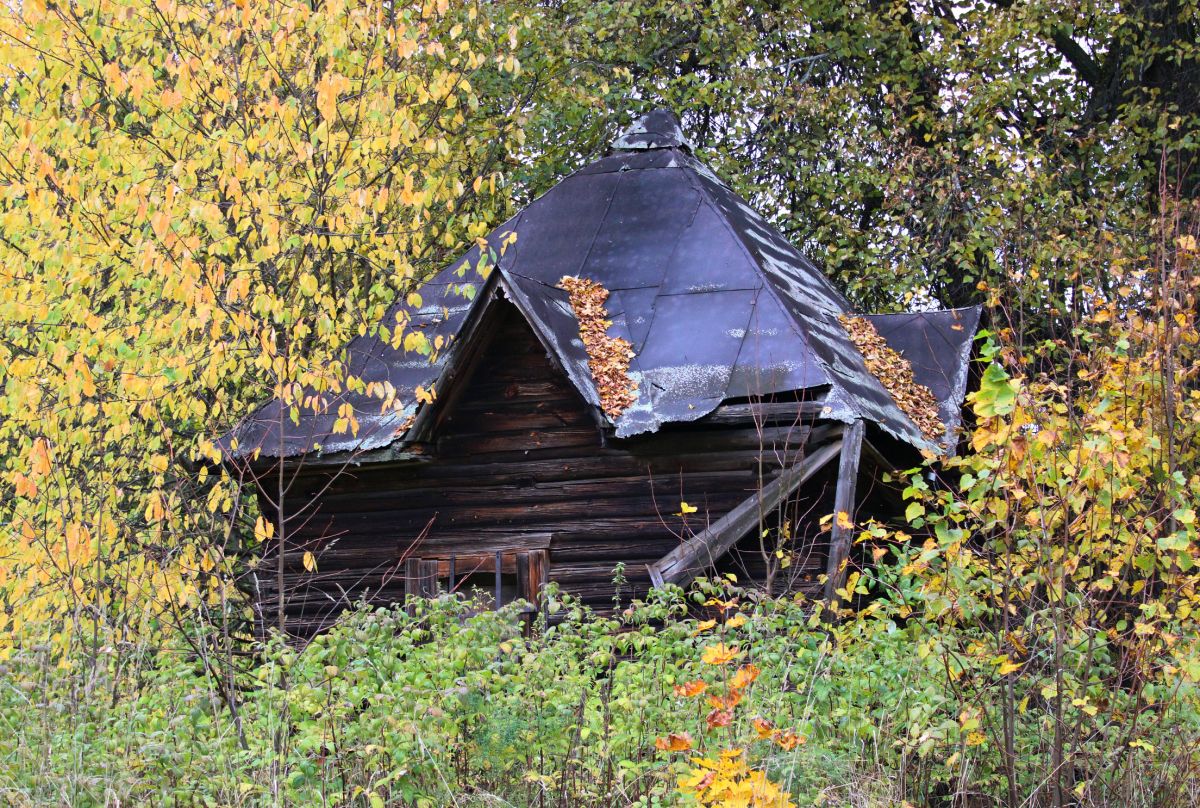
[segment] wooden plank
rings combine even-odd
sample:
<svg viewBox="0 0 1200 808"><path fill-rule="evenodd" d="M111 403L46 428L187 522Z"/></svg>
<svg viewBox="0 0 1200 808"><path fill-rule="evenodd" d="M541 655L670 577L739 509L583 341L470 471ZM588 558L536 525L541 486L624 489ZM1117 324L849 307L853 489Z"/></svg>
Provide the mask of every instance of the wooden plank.
<svg viewBox="0 0 1200 808"><path fill-rule="evenodd" d="M864 422L860 420L850 425L845 432L840 454L838 476L835 492L834 506L835 510L827 566L827 578L824 595L826 600L832 605L836 605L836 591L845 585L845 564L848 557L854 527L844 527L838 517L839 513L846 513L852 522L855 515L855 500L858 471L862 455L864 428Z"/></svg>
<svg viewBox="0 0 1200 808"><path fill-rule="evenodd" d="M418 571L419 579L419 596L423 598L432 598L437 597L439 572L439 562L436 560L428 560L422 559L419 565Z"/></svg>
<svg viewBox="0 0 1200 808"><path fill-rule="evenodd" d="M501 551L496 551L494 555L494 608L498 610L503 606L502 575L503 555Z"/></svg>
<svg viewBox="0 0 1200 808"><path fill-rule="evenodd" d="M517 583L517 598L528 598L527 594L530 589L530 571L529 554L526 552L520 552L515 554L515 563ZM530 600L531 604L536 600Z"/></svg>
<svg viewBox="0 0 1200 808"><path fill-rule="evenodd" d="M758 460L772 461L772 457L762 458L757 438L750 436L751 430L728 430L717 445L697 445L696 436L673 436L671 441L648 441L623 449L590 449L585 452L574 451L551 457L515 457L508 461L463 462L456 458L454 462L435 462L375 469L361 468L346 473L325 492L326 496L343 493L390 487L405 491L415 483L422 488L435 488L442 484L487 486L532 479L542 482L578 480L587 477L598 479L615 476L645 475L647 467L655 474L757 467ZM321 490L320 482L307 488L304 481L298 483L293 498L308 497ZM818 445L831 436L827 428L822 426L812 430L809 442ZM793 449L798 450L802 444L792 441ZM733 437L743 432L745 438Z"/></svg>
<svg viewBox="0 0 1200 808"><path fill-rule="evenodd" d="M405 601L408 602L419 596L420 586L420 567L421 561L419 558L411 557L405 560L404 589L404 593ZM414 607L411 601L406 609L411 613Z"/></svg>
<svg viewBox="0 0 1200 808"><path fill-rule="evenodd" d="M820 415L826 407L822 400L806 400L789 402L770 402L731 404L719 406L696 423L703 424L728 424L732 425L759 424L799 423Z"/></svg>
<svg viewBox="0 0 1200 808"><path fill-rule="evenodd" d="M782 475L753 494L712 525L648 567L651 579L656 587L669 583L686 584L701 570L723 555L747 532L758 524L761 514L770 511L818 471L840 451L843 442L839 441L814 449Z"/></svg>
<svg viewBox="0 0 1200 808"><path fill-rule="evenodd" d="M549 552L543 549L530 551L525 554L528 559L528 581L529 589L523 594L534 606L541 602L543 588L549 580Z"/></svg>

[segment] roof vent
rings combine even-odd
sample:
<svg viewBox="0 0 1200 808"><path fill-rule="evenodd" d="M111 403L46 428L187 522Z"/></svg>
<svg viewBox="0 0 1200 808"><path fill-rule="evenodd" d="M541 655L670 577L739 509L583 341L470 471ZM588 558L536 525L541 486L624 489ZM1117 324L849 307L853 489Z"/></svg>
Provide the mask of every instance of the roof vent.
<svg viewBox="0 0 1200 808"><path fill-rule="evenodd" d="M692 152L692 145L682 131L680 120L672 110L659 108L642 115L613 142L612 149L617 151L628 150L645 150L667 148L676 148Z"/></svg>

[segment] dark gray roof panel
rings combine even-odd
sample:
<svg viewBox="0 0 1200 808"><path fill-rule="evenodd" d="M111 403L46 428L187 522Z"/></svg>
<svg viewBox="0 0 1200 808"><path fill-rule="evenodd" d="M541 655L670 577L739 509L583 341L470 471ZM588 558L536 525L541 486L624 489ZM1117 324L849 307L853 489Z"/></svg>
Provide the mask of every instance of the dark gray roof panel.
<svg viewBox="0 0 1200 808"><path fill-rule="evenodd" d="M620 438L654 430L664 423L699 419L726 399L827 387L827 417L848 421L866 419L915 447L935 450L868 369L837 317L850 306L822 272L690 153L674 115L654 113L638 122L614 144L615 153L569 176L487 237L499 288L517 306L587 402L598 407L599 399L567 294L557 284L565 274L594 280L609 290L610 335L628 339L636 353L628 372L639 388L636 401L614 423ZM351 342L352 367L368 381L391 381L406 404L402 411L380 414L378 400L347 393L319 414L302 412L299 425L284 420L283 455L302 454L319 444L324 452L377 448L395 441L418 408L412 391L435 385L463 342L462 334L484 314L478 247L420 288L421 306L401 300L385 322L392 328L398 310L408 316L409 328L450 343L434 358L394 349L369 335ZM934 313L877 320L890 343L904 345L919 379L930 378L948 423L963 399L967 350L979 317L975 314ZM242 423L224 442L237 435L241 456L260 446L266 455L280 454L278 411L269 404ZM331 434L339 403L350 400L363 427L357 436ZM470 282L477 293L472 300L462 287ZM502 245L514 231L517 241L502 251Z"/></svg>
<svg viewBox="0 0 1200 808"><path fill-rule="evenodd" d="M710 412L723 400L746 333L755 293L749 290L679 295L660 295L655 302L655 314L644 346L638 356L638 361L650 399L659 423L694 420ZM619 438L637 433L619 418L616 424Z"/></svg>
<svg viewBox="0 0 1200 808"><path fill-rule="evenodd" d="M627 334L625 338L629 340L636 355L642 351L654 317L659 290L654 288L636 288L615 291L611 294L607 308L612 315L619 315L623 318Z"/></svg>
<svg viewBox="0 0 1200 808"><path fill-rule="evenodd" d="M708 203L698 206L688 227L681 232L666 267L659 292L666 295L690 294L737 289L760 289L763 283L762 275L746 259L744 250L732 232L728 231L715 208Z"/></svg>
<svg viewBox="0 0 1200 808"><path fill-rule="evenodd" d="M738 358L727 391L726 398L740 398L754 396L765 390L780 392L809 389L829 384L829 378L822 363L812 352L790 316L783 308L775 296L763 289L756 296Z"/></svg>
<svg viewBox="0 0 1200 808"><path fill-rule="evenodd" d="M939 414L947 429L946 448L953 447L962 419L962 408L967 388L970 355L981 314L981 307L975 306L949 310L912 313L866 315L890 347L910 362L917 382L929 388L939 403Z"/></svg>
<svg viewBox="0 0 1200 808"><path fill-rule="evenodd" d="M535 201L518 216L514 228L518 238L499 263L505 270L552 285L565 275L579 275L591 245L606 220L622 176L618 173L592 176L573 175Z"/></svg>
<svg viewBox="0 0 1200 808"><path fill-rule="evenodd" d="M700 197L678 170L664 171L631 171L616 175L573 177L561 185L568 193L587 193L586 187L578 187L609 176L620 177L610 208L593 240L577 242L576 248L587 254L580 275L597 282L608 289L659 288L669 261L692 221L700 202Z"/></svg>

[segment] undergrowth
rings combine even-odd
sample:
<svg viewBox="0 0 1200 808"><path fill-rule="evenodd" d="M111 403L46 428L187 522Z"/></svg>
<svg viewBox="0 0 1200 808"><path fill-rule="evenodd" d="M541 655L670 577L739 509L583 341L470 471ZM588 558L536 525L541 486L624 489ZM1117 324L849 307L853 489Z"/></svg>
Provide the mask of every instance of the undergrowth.
<svg viewBox="0 0 1200 808"><path fill-rule="evenodd" d="M830 624L809 604L788 600L760 601L709 582L686 595L674 589L605 618L556 593L530 632L523 632L516 607L477 614L461 599L443 597L406 610L359 608L301 650L276 641L263 645L236 676L236 717L205 660L193 650L161 648L142 657L116 650L88 665L54 657L48 645L22 648L9 659L0 688L0 797L10 805L360 805L367 806L862 805L989 805L1000 781L996 753L972 740L942 657L913 653L924 629L919 619L897 620L878 606L859 619ZM1161 765L1200 734L1195 693L1185 692L1137 738L1148 749L1172 750L1170 755L1144 752L1146 771ZM1040 718L1035 704L1017 730L1023 743L1037 744ZM1134 805L1160 804L1153 793L1134 794ZM1195 772L1180 772L1195 789ZM688 615L706 609L711 620Z"/></svg>

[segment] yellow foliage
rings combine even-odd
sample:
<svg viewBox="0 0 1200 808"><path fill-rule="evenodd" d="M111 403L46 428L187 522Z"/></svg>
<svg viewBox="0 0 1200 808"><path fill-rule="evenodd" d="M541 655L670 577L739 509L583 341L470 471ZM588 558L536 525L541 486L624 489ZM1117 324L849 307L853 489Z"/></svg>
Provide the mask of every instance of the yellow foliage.
<svg viewBox="0 0 1200 808"><path fill-rule="evenodd" d="M790 808L794 805L789 794L768 779L764 772L749 767L745 761L745 753L741 750L723 750L717 758L692 758L694 768L687 774L679 778L679 790L695 799L698 804L710 808Z"/></svg>
<svg viewBox="0 0 1200 808"><path fill-rule="evenodd" d="M717 643L705 648L702 653L702 658L703 662L713 665L725 665L743 656L736 646L729 646L724 643Z"/></svg>
<svg viewBox="0 0 1200 808"><path fill-rule="evenodd" d="M85 0L73 4L15 3L0 10L0 64L8 94L0 112L2 149L0 279L0 455L12 460L0 477L0 554L6 565L0 600L21 613L21 625L70 622L53 633L66 642L93 616L127 635L159 624L181 604L206 602L223 585L224 547L244 530L262 542L281 538L245 510L239 476L220 463L213 441L272 392L296 411L306 399L317 409L354 384L337 353L350 338L383 319L389 303L452 249L479 234L476 218L495 219L505 211L493 181L468 198L462 193L476 177L493 176L517 122L484 115L473 83L483 63L516 66L510 38L494 36L490 26L511 24L501 11L443 0L390 18L362 0L317 5L173 0L152 13L130 0ZM362 414L350 410L339 417L341 428L355 434ZM456 30L453 53L439 46Z"/></svg>

